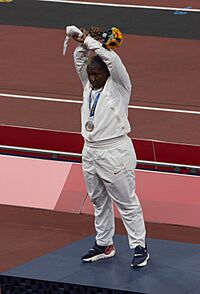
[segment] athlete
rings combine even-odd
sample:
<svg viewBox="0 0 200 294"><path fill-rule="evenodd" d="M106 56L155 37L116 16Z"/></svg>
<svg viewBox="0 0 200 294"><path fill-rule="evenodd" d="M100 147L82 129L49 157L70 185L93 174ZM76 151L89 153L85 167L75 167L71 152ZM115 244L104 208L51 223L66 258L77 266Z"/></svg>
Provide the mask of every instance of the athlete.
<svg viewBox="0 0 200 294"><path fill-rule="evenodd" d="M73 39L79 43L74 52L74 60L76 69L83 86L83 102L81 112L81 119L82 125L81 132L84 139L84 145L82 155L82 164L84 177L89 197L94 207L96 236L94 245L86 254L82 256L82 261L86 262L95 261L105 258L111 257L115 255L115 247L113 243L113 238L115 231L115 224L113 206L113 201L115 202L127 232L130 249L133 251L132 267L141 267L147 265L149 255L145 240L146 233L142 209L138 198L135 192L135 178L136 156L131 139L127 135L131 130L128 118L128 108L131 92L131 84L128 73L120 58L114 50L104 48L97 37L101 29L95 27L90 30L90 34L86 29L82 29L82 36L74 34Z"/></svg>

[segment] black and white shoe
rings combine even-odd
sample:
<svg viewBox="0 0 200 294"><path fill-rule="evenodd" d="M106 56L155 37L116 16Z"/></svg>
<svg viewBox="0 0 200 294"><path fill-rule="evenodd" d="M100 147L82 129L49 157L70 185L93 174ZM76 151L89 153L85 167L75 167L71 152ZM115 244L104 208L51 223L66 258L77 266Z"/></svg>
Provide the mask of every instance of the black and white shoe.
<svg viewBox="0 0 200 294"><path fill-rule="evenodd" d="M81 260L85 262L91 262L111 257L115 255L115 248L113 244L108 246L99 246L95 241L95 244L86 254L81 257Z"/></svg>
<svg viewBox="0 0 200 294"><path fill-rule="evenodd" d="M146 266L149 258L149 254L147 248L147 246L145 246L145 248L139 245L135 248L134 253L134 254L132 262L131 267L142 267Z"/></svg>

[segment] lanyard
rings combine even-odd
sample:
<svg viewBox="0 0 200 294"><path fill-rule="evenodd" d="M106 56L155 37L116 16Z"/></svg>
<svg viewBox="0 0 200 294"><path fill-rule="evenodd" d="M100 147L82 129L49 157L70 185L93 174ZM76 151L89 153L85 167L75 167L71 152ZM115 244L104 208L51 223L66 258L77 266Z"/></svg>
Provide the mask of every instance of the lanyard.
<svg viewBox="0 0 200 294"><path fill-rule="evenodd" d="M94 116L97 104L100 97L100 92L98 93L94 100L93 105L92 104L92 90L90 93L89 100L89 104L90 118L93 118Z"/></svg>

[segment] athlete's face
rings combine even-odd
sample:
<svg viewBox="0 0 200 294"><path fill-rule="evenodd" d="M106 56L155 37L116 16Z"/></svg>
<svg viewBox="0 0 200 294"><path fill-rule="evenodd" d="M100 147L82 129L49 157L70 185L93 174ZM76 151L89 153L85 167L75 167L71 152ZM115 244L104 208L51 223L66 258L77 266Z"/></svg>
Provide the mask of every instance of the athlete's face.
<svg viewBox="0 0 200 294"><path fill-rule="evenodd" d="M88 65L87 70L88 77L93 89L98 89L102 88L105 84L109 76L109 74L108 70L105 70L101 65L97 64L92 64L94 65Z"/></svg>

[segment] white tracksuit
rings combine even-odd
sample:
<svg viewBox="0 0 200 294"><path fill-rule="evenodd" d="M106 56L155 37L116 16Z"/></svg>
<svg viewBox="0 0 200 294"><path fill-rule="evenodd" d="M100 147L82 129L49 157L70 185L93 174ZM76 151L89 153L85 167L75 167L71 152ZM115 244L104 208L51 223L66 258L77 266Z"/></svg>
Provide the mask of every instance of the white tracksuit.
<svg viewBox="0 0 200 294"><path fill-rule="evenodd" d="M130 99L131 89L131 83L127 72L119 56L112 50L108 50L102 47L101 43L89 36L87 36L84 42L75 49L74 58L76 68L83 85L83 103L81 111L82 131L82 135L85 140L83 151L82 163L84 176L89 196L94 206L95 212L95 217L96 239L98 245L104 246L113 244L113 239L115 227L112 201L114 201L119 211L128 234L129 243L130 249L134 248L138 245L145 246L145 234L146 234L142 210L137 196L135 192L135 178L136 156L131 140L127 135L130 131L130 125L128 119L128 104ZM99 55L106 64L109 70L110 74L102 91L96 107L93 123L94 123L94 129L91 133L86 130L85 125L89 118L89 97L92 90L87 74L87 58L89 50L93 50L95 54Z"/></svg>

